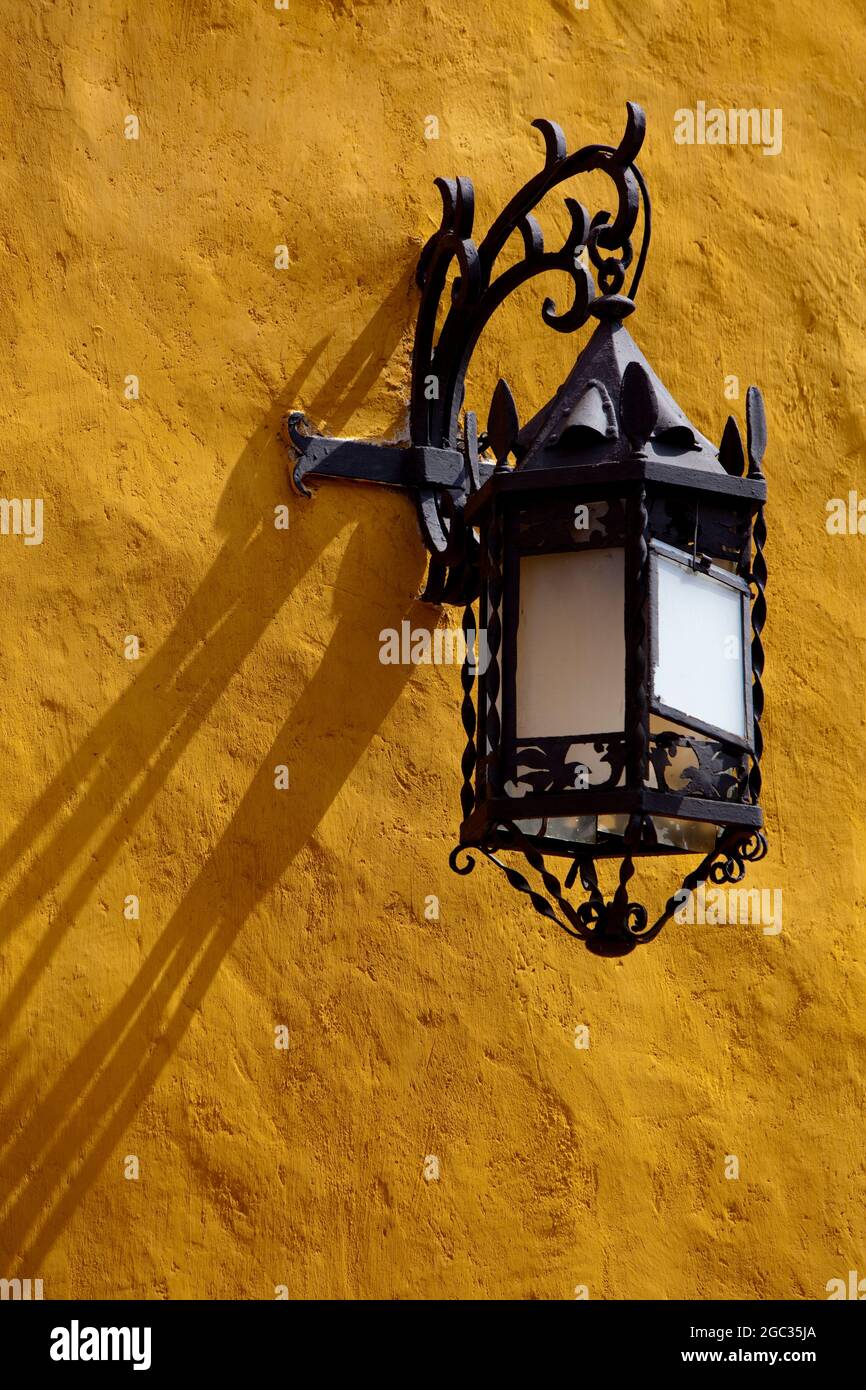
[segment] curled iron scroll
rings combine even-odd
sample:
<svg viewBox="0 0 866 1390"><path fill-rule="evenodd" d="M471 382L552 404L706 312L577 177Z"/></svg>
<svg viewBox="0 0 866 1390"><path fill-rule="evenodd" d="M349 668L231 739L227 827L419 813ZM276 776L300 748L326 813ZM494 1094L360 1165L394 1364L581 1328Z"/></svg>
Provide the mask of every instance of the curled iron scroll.
<svg viewBox="0 0 866 1390"><path fill-rule="evenodd" d="M561 312L548 296L541 305L543 321L556 331L570 334L584 325L592 313L622 316L631 310L644 267L651 230L651 210L645 183L634 162L642 147L646 126L645 114L638 105L628 102L626 128L618 146L588 145L569 155L562 129L544 118L532 122L545 139L545 166L513 196L479 244L473 240L474 190L469 179L436 180L443 202L442 224L422 250L415 277L422 292L413 355L410 423L413 443L458 448L458 420L463 403L466 373L479 338L493 314L511 293L538 275L555 269L569 275L573 286L572 303ZM534 211L549 191L574 175L601 170L611 179L616 195L616 212L600 210L592 216L574 197L564 199L571 225L562 246L548 251ZM425 598L440 602L455 590L447 572L465 541L441 491L422 490L418 503L422 533L432 557ZM515 232L522 238L523 258L496 273L497 257ZM633 258L632 236L643 205L642 243L627 295L621 292ZM435 333L439 307L455 261L457 270L441 331ZM583 260L584 251L596 273L597 285ZM465 503L465 493L454 498L459 511Z"/></svg>

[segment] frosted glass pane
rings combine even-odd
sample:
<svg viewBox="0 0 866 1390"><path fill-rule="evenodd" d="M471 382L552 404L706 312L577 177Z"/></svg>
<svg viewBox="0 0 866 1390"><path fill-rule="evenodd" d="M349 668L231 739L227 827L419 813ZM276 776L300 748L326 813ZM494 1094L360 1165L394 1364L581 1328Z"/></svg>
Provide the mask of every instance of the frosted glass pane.
<svg viewBox="0 0 866 1390"><path fill-rule="evenodd" d="M660 845L706 854L714 847L717 837L717 826L712 823L655 816L652 820Z"/></svg>
<svg viewBox="0 0 866 1390"><path fill-rule="evenodd" d="M519 739L620 731L624 728L625 675L623 549L603 549L521 557L516 686L516 728Z"/></svg>
<svg viewBox="0 0 866 1390"><path fill-rule="evenodd" d="M742 593L719 580L658 554L655 558L658 586L658 605L654 694L660 703L710 725L745 738L746 732L744 677L743 611Z"/></svg>
<svg viewBox="0 0 866 1390"><path fill-rule="evenodd" d="M549 819L548 823L547 834L550 839L560 841L595 844L596 840L597 822L595 816L582 816L580 817L558 817Z"/></svg>

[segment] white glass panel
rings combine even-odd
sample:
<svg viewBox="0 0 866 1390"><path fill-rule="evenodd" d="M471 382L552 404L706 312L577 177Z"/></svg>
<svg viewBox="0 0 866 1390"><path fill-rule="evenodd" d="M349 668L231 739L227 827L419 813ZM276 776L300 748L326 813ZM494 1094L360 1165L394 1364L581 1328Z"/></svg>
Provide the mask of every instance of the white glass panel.
<svg viewBox="0 0 866 1390"><path fill-rule="evenodd" d="M742 593L719 580L658 554L655 558L658 601L654 695L660 703L710 725L745 738L746 732L744 677L743 604Z"/></svg>
<svg viewBox="0 0 866 1390"><path fill-rule="evenodd" d="M520 562L520 611L517 641L516 734L521 739L620 731L624 727L625 677L623 549L602 549L559 554L524 556Z"/></svg>

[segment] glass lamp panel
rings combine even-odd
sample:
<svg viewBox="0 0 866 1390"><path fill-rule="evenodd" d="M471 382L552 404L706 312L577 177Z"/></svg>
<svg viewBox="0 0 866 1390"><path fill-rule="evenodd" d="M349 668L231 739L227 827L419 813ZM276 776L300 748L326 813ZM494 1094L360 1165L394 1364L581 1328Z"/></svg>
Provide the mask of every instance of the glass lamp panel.
<svg viewBox="0 0 866 1390"><path fill-rule="evenodd" d="M593 816L580 816L576 817L558 817L550 818L548 822L548 836L555 841L584 844L592 844L596 843L597 827L597 818Z"/></svg>
<svg viewBox="0 0 866 1390"><path fill-rule="evenodd" d="M575 844L594 844L596 840L596 817L592 816L577 817L536 818L532 820L516 820L515 823L524 834L530 836L542 836L545 841Z"/></svg>
<svg viewBox="0 0 866 1390"><path fill-rule="evenodd" d="M714 823L656 816L651 818L657 835L658 844L687 851L706 854L713 848L716 842L718 828Z"/></svg>
<svg viewBox="0 0 866 1390"><path fill-rule="evenodd" d="M622 548L521 556L520 564L516 686L516 732L518 739L526 739L621 731L624 727L625 705L624 576Z"/></svg>
<svg viewBox="0 0 866 1390"><path fill-rule="evenodd" d="M598 837L610 836L623 837L627 829L630 817L626 814L609 814L598 816Z"/></svg>
<svg viewBox="0 0 866 1390"><path fill-rule="evenodd" d="M743 625L743 594L739 589L659 553L654 558L657 585L656 656L652 689L656 702L713 727L746 739L745 648Z"/></svg>
<svg viewBox="0 0 866 1390"><path fill-rule="evenodd" d="M541 838L547 844L603 847L606 842L620 839L625 835L629 819L628 815L608 815L519 819L514 822L525 836ZM668 817L654 816L649 818L656 833L659 848L695 853L707 854L717 843L718 827L713 823Z"/></svg>

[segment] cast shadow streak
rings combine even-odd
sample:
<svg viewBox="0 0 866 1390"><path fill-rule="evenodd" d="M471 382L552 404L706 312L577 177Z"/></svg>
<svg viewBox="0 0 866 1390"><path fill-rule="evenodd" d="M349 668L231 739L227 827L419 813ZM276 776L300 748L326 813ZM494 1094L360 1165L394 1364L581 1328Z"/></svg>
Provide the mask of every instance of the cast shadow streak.
<svg viewBox="0 0 866 1390"><path fill-rule="evenodd" d="M38 1268L182 1038L222 959L257 903L277 883L328 808L406 682L409 671L375 664L362 727L346 719L357 669L369 670L383 616L362 608L342 617L319 671L280 730L234 816L132 983L17 1131L7 1108L4 1127L10 1138L0 1166L4 1211L0 1226L0 1257L5 1267ZM105 799L116 805L119 780L126 791L141 771L144 778L113 832L106 835L65 901L59 926L67 928L239 665L315 556L291 568L273 535L253 533L264 509L260 495L250 517L228 542L166 643L42 796L2 850L4 868L64 808L71 782L84 781L96 758L116 750L120 767L102 767L87 787L80 804L33 863L0 911L0 934L9 932L93 839L104 819ZM308 408L315 415L336 379L365 389L390 352L387 333L394 331L395 302L407 298L403 280ZM328 732L327 758L294 764L291 793L276 793L273 784L273 764L286 759L298 728ZM55 923L34 953L1 1012L6 1030L56 948L60 934ZM297 403L298 388L321 344L294 379L236 470L254 471L284 409ZM345 401L329 419L349 418Z"/></svg>
<svg viewBox="0 0 866 1390"><path fill-rule="evenodd" d="M336 534L336 528L302 556L272 528L261 527L268 504L287 496L287 455L276 438L280 420L298 402L302 385L327 343L325 338L308 354L232 472L218 510L217 526L230 533L219 555L166 641L41 795L0 849L0 876L7 878L73 800L74 808L37 851L0 907L0 944L22 924L102 831L102 838L62 902L57 917L43 935L0 1006L0 1038L4 1038L77 915L235 673L308 568ZM409 280L405 274L309 404L314 418L331 406L327 427L337 431L349 419L400 340ZM106 833L104 824L129 792L131 797Z"/></svg>
<svg viewBox="0 0 866 1390"><path fill-rule="evenodd" d="M44 1097L23 1133L14 1140L0 1165L0 1190L16 1195L0 1223L0 1252L20 1252L18 1267L37 1269L103 1166L178 1045L228 949L257 903L281 878L365 750L371 734L400 695L410 669L378 665L365 706L363 726L351 726L346 719L358 668L376 658L381 615L357 610L342 616L321 666L264 758L263 764L208 861L172 917L129 989ZM287 749L297 742L295 726L328 732L327 757L287 758ZM281 760L298 769L289 793L275 792L272 769ZM53 1190L43 1193L31 1176L36 1166L44 1170ZM25 1250L29 1232L38 1224L39 1230Z"/></svg>

